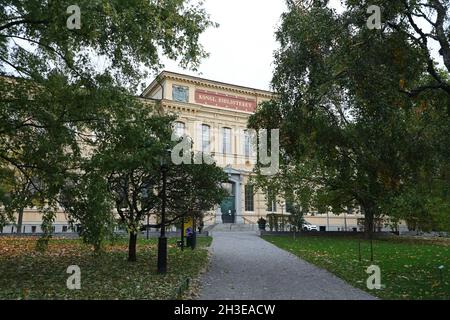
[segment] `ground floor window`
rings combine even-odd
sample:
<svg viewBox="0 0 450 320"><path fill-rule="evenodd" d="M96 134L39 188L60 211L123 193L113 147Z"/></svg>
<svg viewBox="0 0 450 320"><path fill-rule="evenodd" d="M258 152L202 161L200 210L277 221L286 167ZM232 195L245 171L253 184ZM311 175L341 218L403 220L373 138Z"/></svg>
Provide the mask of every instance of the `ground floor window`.
<svg viewBox="0 0 450 320"><path fill-rule="evenodd" d="M36 233L36 226L32 226L31 229L32 233Z"/></svg>
<svg viewBox="0 0 450 320"><path fill-rule="evenodd" d="M266 197L267 197L267 211L270 212L275 212L277 211L276 202L276 195L274 191L272 190L268 190Z"/></svg>
<svg viewBox="0 0 450 320"><path fill-rule="evenodd" d="M286 200L286 212L289 213L293 213L294 211L294 206L292 201L288 200Z"/></svg>
<svg viewBox="0 0 450 320"><path fill-rule="evenodd" d="M249 211L253 212L254 210L254 186L249 184L250 185L245 185L245 211Z"/></svg>

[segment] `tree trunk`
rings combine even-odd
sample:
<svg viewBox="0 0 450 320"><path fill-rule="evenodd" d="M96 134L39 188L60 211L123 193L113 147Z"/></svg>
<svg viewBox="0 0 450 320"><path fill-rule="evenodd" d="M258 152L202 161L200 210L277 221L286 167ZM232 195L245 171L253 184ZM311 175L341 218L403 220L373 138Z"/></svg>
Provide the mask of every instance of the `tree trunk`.
<svg viewBox="0 0 450 320"><path fill-rule="evenodd" d="M24 208L20 208L18 211L18 215L17 230L17 234L21 234L22 233L23 217L24 212Z"/></svg>
<svg viewBox="0 0 450 320"><path fill-rule="evenodd" d="M374 215L375 217L373 206L367 205L365 206L364 207L364 226L365 238L368 239L372 238L372 236L374 228Z"/></svg>
<svg viewBox="0 0 450 320"><path fill-rule="evenodd" d="M128 259L129 262L135 262L137 261L136 254L137 234L137 233L130 232L129 242Z"/></svg>

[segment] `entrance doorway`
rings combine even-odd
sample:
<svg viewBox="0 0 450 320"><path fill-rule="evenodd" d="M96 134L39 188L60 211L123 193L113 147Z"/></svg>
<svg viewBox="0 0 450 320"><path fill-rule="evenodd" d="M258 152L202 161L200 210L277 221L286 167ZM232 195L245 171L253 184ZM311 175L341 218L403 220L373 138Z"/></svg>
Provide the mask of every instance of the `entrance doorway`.
<svg viewBox="0 0 450 320"><path fill-rule="evenodd" d="M236 188L235 183L230 182L228 183L223 184L223 186L228 192L229 196L224 199L221 204L222 222L225 223L235 223L236 211L236 207L235 203L236 199Z"/></svg>

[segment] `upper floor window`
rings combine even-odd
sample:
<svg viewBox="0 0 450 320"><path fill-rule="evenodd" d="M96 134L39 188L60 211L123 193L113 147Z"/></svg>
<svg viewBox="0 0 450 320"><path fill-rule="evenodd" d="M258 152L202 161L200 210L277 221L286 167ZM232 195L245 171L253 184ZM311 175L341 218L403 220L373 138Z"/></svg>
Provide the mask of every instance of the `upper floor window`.
<svg viewBox="0 0 450 320"><path fill-rule="evenodd" d="M186 131L186 127L184 123L182 122L175 122L174 125L174 129L173 129L176 136L180 138L184 136Z"/></svg>
<svg viewBox="0 0 450 320"><path fill-rule="evenodd" d="M210 126L203 124L202 127L202 152L206 153L210 153Z"/></svg>
<svg viewBox="0 0 450 320"><path fill-rule="evenodd" d="M187 87L175 85L173 85L172 90L172 98L174 101L185 102L189 102L189 88Z"/></svg>
<svg viewBox="0 0 450 320"><path fill-rule="evenodd" d="M230 154L232 153L232 149L231 140L232 139L231 134L231 128L225 128L227 127L223 128L222 127L223 144L222 153L225 154Z"/></svg>
<svg viewBox="0 0 450 320"><path fill-rule="evenodd" d="M249 158L251 155L251 135L249 131L247 130L245 130L244 133L244 154L246 158Z"/></svg>

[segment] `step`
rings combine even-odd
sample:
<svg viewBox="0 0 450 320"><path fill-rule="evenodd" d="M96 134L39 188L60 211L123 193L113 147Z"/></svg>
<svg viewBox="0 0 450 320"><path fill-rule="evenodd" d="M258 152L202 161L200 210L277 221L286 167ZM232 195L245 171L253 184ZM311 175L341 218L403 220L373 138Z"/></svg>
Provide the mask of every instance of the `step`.
<svg viewBox="0 0 450 320"><path fill-rule="evenodd" d="M257 231L258 229L258 225L256 224L233 224L228 223L224 224L216 224L211 230L211 231L228 232L236 232L253 231Z"/></svg>

